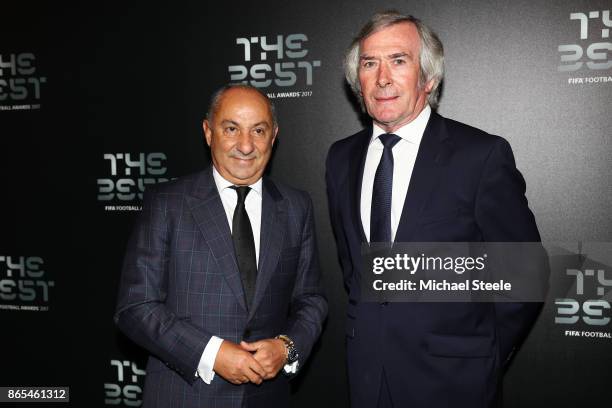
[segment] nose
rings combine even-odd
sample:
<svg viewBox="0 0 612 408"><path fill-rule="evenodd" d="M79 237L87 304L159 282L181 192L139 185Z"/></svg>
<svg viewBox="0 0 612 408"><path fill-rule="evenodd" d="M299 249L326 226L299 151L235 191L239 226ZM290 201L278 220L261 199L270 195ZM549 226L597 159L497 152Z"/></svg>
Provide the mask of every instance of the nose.
<svg viewBox="0 0 612 408"><path fill-rule="evenodd" d="M391 78L389 69L388 65L384 62L382 62L378 67L376 82L379 87L383 88L390 84L391 84Z"/></svg>
<svg viewBox="0 0 612 408"><path fill-rule="evenodd" d="M242 131L239 136L236 147L238 151L244 155L248 155L252 153L255 147L251 133L247 131Z"/></svg>

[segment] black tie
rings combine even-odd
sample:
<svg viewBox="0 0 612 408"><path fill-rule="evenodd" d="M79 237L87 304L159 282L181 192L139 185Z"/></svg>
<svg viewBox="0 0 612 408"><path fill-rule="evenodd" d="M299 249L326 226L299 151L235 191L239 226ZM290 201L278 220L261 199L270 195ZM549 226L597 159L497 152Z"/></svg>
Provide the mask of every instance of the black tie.
<svg viewBox="0 0 612 408"><path fill-rule="evenodd" d="M392 151L394 145L400 141L400 137L394 134L387 133L378 136L384 147L382 156L377 168L374 180L372 196L370 220L370 243L378 242L391 243L391 211L394 161Z"/></svg>
<svg viewBox="0 0 612 408"><path fill-rule="evenodd" d="M255 249L253 232L245 205L245 200L251 188L247 186L233 186L237 193L237 204L233 215L232 232L232 237L238 266L245 294L247 307L249 308L254 294L257 270Z"/></svg>

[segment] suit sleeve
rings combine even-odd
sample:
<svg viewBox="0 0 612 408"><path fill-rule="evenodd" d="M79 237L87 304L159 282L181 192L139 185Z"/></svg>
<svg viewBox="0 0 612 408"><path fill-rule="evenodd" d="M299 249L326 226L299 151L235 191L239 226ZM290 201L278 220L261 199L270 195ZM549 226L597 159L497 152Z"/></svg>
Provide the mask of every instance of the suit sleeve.
<svg viewBox="0 0 612 408"><path fill-rule="evenodd" d="M143 210L138 219L128 244L121 277L117 306L114 320L125 335L144 348L182 376L187 382L191 383L196 380L195 373L204 349L212 334L205 332L191 324L188 319L178 317L166 307L165 302L168 290L169 230L167 223L165 202L153 188L147 188L143 205Z"/></svg>
<svg viewBox="0 0 612 408"><path fill-rule="evenodd" d="M493 242L540 242L540 237L533 214L530 210L525 195L526 187L524 179L516 167L514 158L510 145L503 138L498 138L496 143L491 150L485 164L477 192L475 211L476 219L482 233L484 241ZM515 348L519 345L528 333L536 319L542 307L542 303L536 302L504 302L495 304L495 308L500 357L502 363L506 363L511 357ZM547 272L548 263L544 260L545 270L537 270L533 276L534 284ZM545 253L542 248L542 254L545 259Z"/></svg>
<svg viewBox="0 0 612 408"><path fill-rule="evenodd" d="M338 158L334 151L334 146L333 144L328 153L326 161L326 182L329 214L332 228L334 234L338 256L343 274L343 279L345 288L348 292L350 279L353 272L352 262L345 232L342 223L339 206L338 195L339 193L335 178L338 177L337 171L334 170L334 163Z"/></svg>
<svg viewBox="0 0 612 408"><path fill-rule="evenodd" d="M311 199L307 196L306 203L306 213L301 236L301 244L296 281L292 294L289 318L283 332L293 340L299 355L299 366L303 366L322 330L322 325L327 315L328 307L327 301L322 289L314 224L313 207Z"/></svg>

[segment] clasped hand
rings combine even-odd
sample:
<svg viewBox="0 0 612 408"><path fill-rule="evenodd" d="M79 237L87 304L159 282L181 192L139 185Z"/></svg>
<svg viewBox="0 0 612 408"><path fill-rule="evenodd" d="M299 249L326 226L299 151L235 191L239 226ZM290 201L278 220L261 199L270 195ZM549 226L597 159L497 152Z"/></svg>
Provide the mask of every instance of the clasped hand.
<svg viewBox="0 0 612 408"><path fill-rule="evenodd" d="M249 382L260 384L265 380L274 378L286 362L286 349L283 341L278 339L265 339L249 343L244 341L239 344L224 340L219 348L214 365L214 371L219 375L228 381L234 384L241 384Z"/></svg>

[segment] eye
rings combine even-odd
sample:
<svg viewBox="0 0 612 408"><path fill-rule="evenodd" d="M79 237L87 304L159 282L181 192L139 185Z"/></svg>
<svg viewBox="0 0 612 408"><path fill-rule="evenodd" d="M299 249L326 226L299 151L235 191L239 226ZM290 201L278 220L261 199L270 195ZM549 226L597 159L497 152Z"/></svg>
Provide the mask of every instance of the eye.
<svg viewBox="0 0 612 408"><path fill-rule="evenodd" d="M265 134L265 130L262 128L255 128L254 131L257 135L263 135Z"/></svg>
<svg viewBox="0 0 612 408"><path fill-rule="evenodd" d="M226 128L224 129L226 133L233 133L237 131L237 127L233 126L226 126L228 127L224 127Z"/></svg>
<svg viewBox="0 0 612 408"><path fill-rule="evenodd" d="M363 68L371 68L375 66L376 65L375 61L369 60L367 60L363 62L362 65Z"/></svg>
<svg viewBox="0 0 612 408"><path fill-rule="evenodd" d="M406 63L406 60L402 58L395 58L397 59L393 59L395 60L393 61L395 65L402 65Z"/></svg>

